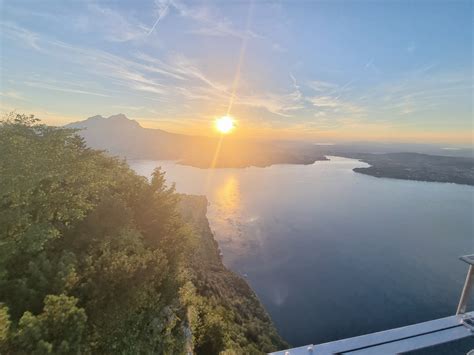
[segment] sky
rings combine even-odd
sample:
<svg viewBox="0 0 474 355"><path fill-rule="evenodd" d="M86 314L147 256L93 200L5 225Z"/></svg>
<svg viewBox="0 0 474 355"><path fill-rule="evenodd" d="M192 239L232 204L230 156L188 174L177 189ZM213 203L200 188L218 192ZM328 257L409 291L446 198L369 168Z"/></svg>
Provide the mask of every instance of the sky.
<svg viewBox="0 0 474 355"><path fill-rule="evenodd" d="M61 125L99 114L105 116L122 113L148 127L189 134L213 135L212 123L218 116L231 115L237 122L236 137L302 139L318 142L351 141L384 141L473 145L473 1L360 1L185 1L179 0L99 1L48 1L0 0L0 110L34 114L48 124Z"/></svg>

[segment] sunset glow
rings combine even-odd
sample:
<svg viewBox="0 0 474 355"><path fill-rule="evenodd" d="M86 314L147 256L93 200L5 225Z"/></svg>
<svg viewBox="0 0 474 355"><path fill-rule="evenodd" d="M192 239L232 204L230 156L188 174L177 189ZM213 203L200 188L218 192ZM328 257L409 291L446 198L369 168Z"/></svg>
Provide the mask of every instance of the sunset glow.
<svg viewBox="0 0 474 355"><path fill-rule="evenodd" d="M202 136L232 133L232 137L246 139L285 139L305 141L384 141L472 146L472 7L470 1L417 2L412 6L403 1L393 1L389 7L379 2L361 1L337 2L277 2L279 6L266 2L239 1L230 6L226 2L178 1L161 0L135 3L96 0L91 3L47 1L27 3L10 1L2 5L2 16L9 21L0 22L0 35L4 50L2 56L9 59L2 62L2 89L0 93L0 115L14 111L34 114L47 124L63 125L99 114L106 116L121 113L139 122L143 127L160 129L175 133ZM215 126L215 118L229 115L238 118L238 130L227 121L224 131ZM441 28L438 23L449 23L449 29ZM34 63L23 59L35 57ZM56 68L71 68L67 72ZM59 17L50 14L61 13Z"/></svg>
<svg viewBox="0 0 474 355"><path fill-rule="evenodd" d="M222 133L223 134L227 134L231 132L235 127L235 123L233 119L229 116L225 116L218 118L215 122L215 126L218 132Z"/></svg>
<svg viewBox="0 0 474 355"><path fill-rule="evenodd" d="M215 354L304 354L344 348L346 354L410 352L474 354L470 319L474 314L468 293L473 288L474 140L473 0L406 1L176 0L0 1L0 286L0 353L60 353L108 353ZM348 300L347 290L357 290Z"/></svg>

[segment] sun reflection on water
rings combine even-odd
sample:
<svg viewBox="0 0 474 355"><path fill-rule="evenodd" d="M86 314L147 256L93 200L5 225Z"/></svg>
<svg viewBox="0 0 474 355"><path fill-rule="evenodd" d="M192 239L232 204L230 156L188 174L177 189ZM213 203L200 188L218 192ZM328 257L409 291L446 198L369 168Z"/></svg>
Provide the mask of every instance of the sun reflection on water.
<svg viewBox="0 0 474 355"><path fill-rule="evenodd" d="M212 227L215 233L215 237L218 241L220 246L224 253L224 258L229 261L228 257L234 258L245 250L245 240L242 232L243 208L240 181L236 176L230 174L219 180L219 184L213 189L212 196L212 202L208 212L213 222Z"/></svg>
<svg viewBox="0 0 474 355"><path fill-rule="evenodd" d="M229 175L220 186L216 189L216 199L224 213L225 216L233 216L237 214L240 209L241 205L241 201L239 180L233 175Z"/></svg>

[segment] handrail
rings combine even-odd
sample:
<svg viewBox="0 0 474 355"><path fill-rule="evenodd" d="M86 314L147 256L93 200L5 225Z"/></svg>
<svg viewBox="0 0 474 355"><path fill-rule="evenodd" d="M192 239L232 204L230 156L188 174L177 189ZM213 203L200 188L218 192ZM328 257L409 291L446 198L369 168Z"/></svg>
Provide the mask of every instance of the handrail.
<svg viewBox="0 0 474 355"><path fill-rule="evenodd" d="M474 336L474 312L466 312L467 304L472 287L474 283L474 254L460 257L461 260L469 264L467 275L456 312L456 315L403 327L354 337L317 345L309 345L301 347L279 351L271 354L276 355L318 355L341 354L357 354L361 355L378 354L396 354L420 349L466 338Z"/></svg>
<svg viewBox="0 0 474 355"><path fill-rule="evenodd" d="M463 314L466 312L467 304L469 297L474 281L474 254L470 254L472 255L467 255L460 257L460 261L461 260L469 264L469 267L464 285L456 313L456 315Z"/></svg>

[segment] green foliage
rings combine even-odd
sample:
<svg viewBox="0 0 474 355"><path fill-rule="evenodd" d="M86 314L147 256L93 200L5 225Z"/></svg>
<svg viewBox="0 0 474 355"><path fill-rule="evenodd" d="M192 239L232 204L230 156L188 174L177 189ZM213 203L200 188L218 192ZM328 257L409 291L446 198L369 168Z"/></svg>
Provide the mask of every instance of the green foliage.
<svg viewBox="0 0 474 355"><path fill-rule="evenodd" d="M6 351L7 342L9 337L11 323L8 311L8 309L5 305L1 304L0 305L0 353L2 353Z"/></svg>
<svg viewBox="0 0 474 355"><path fill-rule="evenodd" d="M137 175L124 162L88 148L74 130L44 126L32 116L12 114L0 123L0 308L0 352L8 354L25 353L47 354L106 353L134 354L138 353L179 354L191 350L198 354L245 353L273 350L282 344L265 312L244 281L226 270L220 261L216 244L208 228L204 210L196 208L197 213L186 212L183 203L193 210L197 200L187 199L175 193L174 186L167 187L163 171L156 169L150 181Z"/></svg>
<svg viewBox="0 0 474 355"><path fill-rule="evenodd" d="M17 332L13 341L16 351L23 353L38 354L47 354L51 353L62 354L77 354L81 352L82 338L86 323L87 318L84 310L77 307L77 298L62 295L48 295L44 301L44 308L43 312L36 316L28 311L24 313L19 322Z"/></svg>
<svg viewBox="0 0 474 355"><path fill-rule="evenodd" d="M185 218L201 236L199 244L195 249L190 261L187 278L188 282L181 288L180 295L182 301L188 308L188 319L192 332L194 349L197 354L258 354L288 347L288 344L281 339L274 328L268 315L251 289L243 279L224 267L206 217L207 207L207 199L202 196L187 196L183 195L179 206L181 213Z"/></svg>

